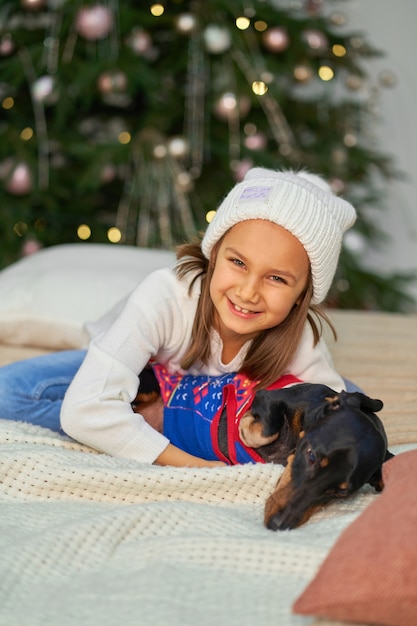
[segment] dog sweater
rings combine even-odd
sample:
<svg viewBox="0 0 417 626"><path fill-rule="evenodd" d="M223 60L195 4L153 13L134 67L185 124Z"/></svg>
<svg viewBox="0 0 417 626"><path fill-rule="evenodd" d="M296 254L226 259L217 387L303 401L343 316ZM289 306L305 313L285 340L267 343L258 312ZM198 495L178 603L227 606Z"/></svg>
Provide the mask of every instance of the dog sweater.
<svg viewBox="0 0 417 626"><path fill-rule="evenodd" d="M241 373L227 373L221 376L211 377L206 375L197 376L170 374L163 365L152 363L153 370L158 380L164 405L164 435L176 446L191 454L207 460L220 460L230 464L238 464L260 462L265 462L255 449L247 447L239 438L239 422L244 413L250 409L255 395L254 389L257 383ZM221 416L224 409L226 409L227 427L228 458L220 451L218 430ZM267 389L282 388L302 381L291 375L283 375Z"/></svg>

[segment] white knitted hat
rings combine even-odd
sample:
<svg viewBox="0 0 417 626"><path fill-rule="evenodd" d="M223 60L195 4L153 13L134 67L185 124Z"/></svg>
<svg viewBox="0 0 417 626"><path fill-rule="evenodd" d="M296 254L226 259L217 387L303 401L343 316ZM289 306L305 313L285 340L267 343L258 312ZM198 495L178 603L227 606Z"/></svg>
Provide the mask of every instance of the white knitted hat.
<svg viewBox="0 0 417 626"><path fill-rule="evenodd" d="M223 200L206 231L201 244L204 255L209 259L213 247L232 226L244 220L265 219L282 226L296 237L306 250L310 261L313 284L312 304L318 304L323 301L332 283L340 254L343 233L355 223L356 212L352 205L334 194L328 184L320 177L305 171L275 171L262 168L254 168L249 170L244 179L233 188Z"/></svg>

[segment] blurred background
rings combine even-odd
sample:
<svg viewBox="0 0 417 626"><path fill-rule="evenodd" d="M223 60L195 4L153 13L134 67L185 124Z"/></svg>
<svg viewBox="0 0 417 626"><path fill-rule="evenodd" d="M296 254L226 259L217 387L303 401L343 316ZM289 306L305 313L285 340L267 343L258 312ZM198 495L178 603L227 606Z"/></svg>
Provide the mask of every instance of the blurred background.
<svg viewBox="0 0 417 626"><path fill-rule="evenodd" d="M104 243L170 249L204 229L223 196L254 164L275 168L306 168L324 176L335 191L354 203L360 219L345 238L340 265L328 302L331 307L396 311L415 311L417 260L417 212L413 201L417 188L416 128L411 118L417 98L414 63L417 45L413 31L417 8L414 0L404 0L396 5L386 0L167 0L160 2L126 0L2 0L0 10L0 269L46 246L72 242Z"/></svg>
<svg viewBox="0 0 417 626"><path fill-rule="evenodd" d="M387 70L392 76L392 88L384 90L379 102L379 122L378 141L381 149L391 154L403 176L391 181L386 188L385 210L383 216L383 227L385 232L391 235L379 249L369 247L365 258L372 268L388 273L394 269L415 272L417 267L417 209L415 200L417 189L417 126L413 120L413 113L417 106L417 73L415 61L417 54L417 42L414 32L414 24L417 17L417 4L411 0L403 0L397 6L388 0L355 0L349 3L349 21L352 26L363 29L384 51L384 56L374 59L369 69L372 76L384 75ZM411 294L417 298L417 284L414 280L408 287Z"/></svg>

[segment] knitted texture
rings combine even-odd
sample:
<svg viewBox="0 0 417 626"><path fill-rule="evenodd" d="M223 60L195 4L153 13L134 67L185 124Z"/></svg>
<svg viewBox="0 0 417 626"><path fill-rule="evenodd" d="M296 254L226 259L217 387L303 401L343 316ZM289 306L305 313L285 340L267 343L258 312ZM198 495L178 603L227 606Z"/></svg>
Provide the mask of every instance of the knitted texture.
<svg viewBox="0 0 417 626"><path fill-rule="evenodd" d="M100 454L39 427L0 420L0 626L116 626L167 626L245 626L275 624L290 626L304 624L305 620L291 613L292 603L312 578L341 531L377 497L369 487L347 501L340 501L315 514L309 523L295 531L274 533L263 526L264 503L282 471L282 467L262 464L202 469L157 467Z"/></svg>
<svg viewBox="0 0 417 626"><path fill-rule="evenodd" d="M208 259L213 247L232 226L244 220L265 219L283 227L296 237L304 247L309 257L313 282L313 304L318 304L324 300L333 280L341 250L343 233L354 224L357 215L353 206L333 193L329 185L320 177L304 171L298 172L290 171L278 172L262 168L253 168L246 175L243 181L237 184L223 200L205 233L202 243L202 251Z"/></svg>

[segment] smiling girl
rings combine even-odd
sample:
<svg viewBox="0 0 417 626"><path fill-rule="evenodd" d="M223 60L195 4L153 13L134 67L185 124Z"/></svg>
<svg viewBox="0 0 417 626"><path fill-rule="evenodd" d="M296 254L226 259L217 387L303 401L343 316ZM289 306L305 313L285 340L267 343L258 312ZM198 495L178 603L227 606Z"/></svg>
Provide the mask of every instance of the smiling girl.
<svg viewBox="0 0 417 626"><path fill-rule="evenodd" d="M319 177L305 172L275 171L255 167L225 197L200 241L179 246L176 267L155 271L138 285L115 320L92 339L87 352L79 351L39 357L31 367L29 361L5 367L0 375L0 417L31 421L57 430L61 428L74 439L112 455L165 465L188 466L214 465L218 463L194 456L173 445L166 436L148 423L142 415L134 413L131 405L138 390L138 377L151 359L163 365L168 372L213 377L240 371L264 389L287 372L306 382L321 383L338 390L344 387L343 380L335 370L321 334L320 316L326 318L320 307L331 285L337 265L343 234L355 221L356 213L350 204L333 194L329 186ZM16 390L15 411L2 406L2 386Z"/></svg>

